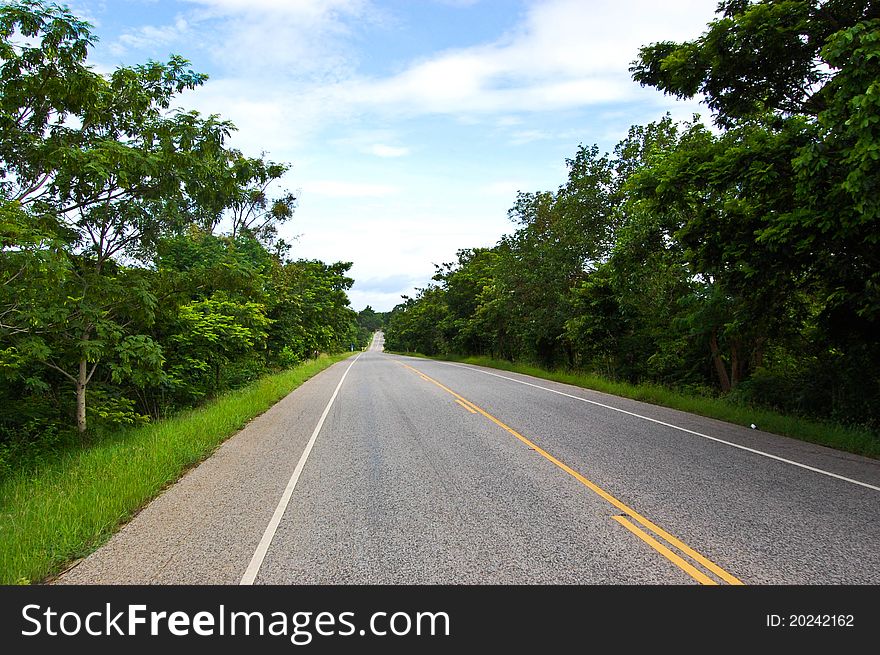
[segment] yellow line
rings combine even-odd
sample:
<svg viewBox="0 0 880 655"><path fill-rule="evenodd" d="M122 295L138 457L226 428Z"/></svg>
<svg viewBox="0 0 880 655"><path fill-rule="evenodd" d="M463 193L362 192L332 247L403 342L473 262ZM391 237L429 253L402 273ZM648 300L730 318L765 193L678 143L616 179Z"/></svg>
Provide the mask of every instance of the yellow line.
<svg viewBox="0 0 880 655"><path fill-rule="evenodd" d="M603 489L529 440L507 425L441 383L433 379L409 365L401 363L406 368L416 373L428 381L441 388L515 437L552 463L576 479L622 512L684 553L726 582L733 585L740 585L745 584L728 572L649 520Z"/></svg>
<svg viewBox="0 0 880 655"><path fill-rule="evenodd" d="M648 534L643 531L624 517L616 515L611 517L616 521L622 525L646 543L687 573L693 578L704 585L717 585L718 583L712 579Z"/></svg>
<svg viewBox="0 0 880 655"><path fill-rule="evenodd" d="M463 407L468 411L473 414L477 414L478 413L467 404L458 399L455 399L458 404Z"/></svg>

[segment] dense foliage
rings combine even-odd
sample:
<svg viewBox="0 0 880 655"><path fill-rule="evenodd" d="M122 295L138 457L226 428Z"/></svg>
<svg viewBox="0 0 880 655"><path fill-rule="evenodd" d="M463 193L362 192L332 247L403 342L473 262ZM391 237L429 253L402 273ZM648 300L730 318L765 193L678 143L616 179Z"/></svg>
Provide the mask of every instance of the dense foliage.
<svg viewBox="0 0 880 655"><path fill-rule="evenodd" d="M369 304L362 311L358 313L358 324L361 329L370 335L374 332L384 329L388 313L386 312L376 312Z"/></svg>
<svg viewBox="0 0 880 655"><path fill-rule="evenodd" d="M684 99L700 94L712 112L716 130L695 122L675 125L668 117L633 129L610 155L582 145L568 164L568 180L554 192L520 193L509 213L517 228L492 248L461 250L457 261L438 268L434 283L397 307L388 319L387 348L434 353L478 354L590 370L628 381L650 381L733 397L787 411L876 427L880 421L880 257L880 7L867 0L726 0L703 35L690 43L656 43L643 48L630 70L637 81Z"/></svg>
<svg viewBox="0 0 880 655"><path fill-rule="evenodd" d="M0 472L26 455L102 425L140 422L197 402L263 374L324 352L363 346L369 336L348 304L349 264L291 260L276 230L293 215L296 199L287 191L274 198L269 192L289 166L247 156L225 144L234 126L218 117L172 109L175 96L206 81L178 57L98 74L86 62L94 38L90 26L64 9L35 0L0 5Z"/></svg>

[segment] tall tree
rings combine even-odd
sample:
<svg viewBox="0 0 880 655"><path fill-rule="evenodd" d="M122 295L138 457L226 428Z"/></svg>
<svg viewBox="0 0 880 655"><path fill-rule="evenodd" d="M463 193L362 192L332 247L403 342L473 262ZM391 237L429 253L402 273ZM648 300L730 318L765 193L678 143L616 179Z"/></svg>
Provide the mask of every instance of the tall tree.
<svg viewBox="0 0 880 655"><path fill-rule="evenodd" d="M877 245L878 202L872 190L880 178L877 140L880 111L876 98L880 77L876 63L880 38L880 6L867 0L733 0L719 4L719 16L699 39L683 43L662 42L645 47L631 69L636 80L679 97L704 96L717 124L730 130L719 138L710 159L679 157L680 170L690 169L689 179L680 179L679 198L713 189L718 202L722 186L727 189L723 204L714 203L716 219L688 222L684 235L695 243L718 225L717 239L708 239L693 253L706 255L714 240L717 257L739 262L735 276L749 280L749 298L763 298L766 313L786 316L784 298L793 298L795 290L816 297L825 337L855 357L877 361L880 353L866 346L880 324L880 257ZM757 325L748 319L741 324Z"/></svg>
<svg viewBox="0 0 880 655"><path fill-rule="evenodd" d="M630 69L635 80L680 98L704 97L718 124L725 127L770 113L782 116L803 115L815 117L828 106L831 89L826 84L837 76L836 62L831 62L825 48L829 40L842 31L880 18L880 6L870 0L725 0L718 4L718 16L698 39L681 43L662 41L641 48L639 58Z"/></svg>
<svg viewBox="0 0 880 655"><path fill-rule="evenodd" d="M71 260L58 302L48 314L43 304L18 309L18 317L29 325L30 352L70 381L75 386L77 427L86 431L86 392L100 362L139 335L125 335L136 290L143 285L114 261L122 255L144 256L162 233L181 228L179 207L187 205L188 184L194 186L207 162L225 159L224 140L233 126L214 117L168 110L176 94L204 83L205 76L192 72L183 58L118 69L107 77L94 73L86 62L93 39L89 25L58 6L29 0L0 6L0 155L2 159L0 195L77 246L66 251ZM138 298L147 324L153 303L148 289ZM158 362L156 347L152 347L148 359Z"/></svg>

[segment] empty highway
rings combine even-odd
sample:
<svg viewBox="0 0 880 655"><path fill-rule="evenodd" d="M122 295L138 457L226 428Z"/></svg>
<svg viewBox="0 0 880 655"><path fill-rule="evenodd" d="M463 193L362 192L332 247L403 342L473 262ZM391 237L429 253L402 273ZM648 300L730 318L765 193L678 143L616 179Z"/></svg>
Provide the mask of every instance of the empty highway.
<svg viewBox="0 0 880 655"><path fill-rule="evenodd" d="M383 353L380 333L370 348L313 378L254 421L144 509L107 544L56 580L60 583L161 584L521 583L528 584L880 584L880 462L689 414L512 373Z"/></svg>

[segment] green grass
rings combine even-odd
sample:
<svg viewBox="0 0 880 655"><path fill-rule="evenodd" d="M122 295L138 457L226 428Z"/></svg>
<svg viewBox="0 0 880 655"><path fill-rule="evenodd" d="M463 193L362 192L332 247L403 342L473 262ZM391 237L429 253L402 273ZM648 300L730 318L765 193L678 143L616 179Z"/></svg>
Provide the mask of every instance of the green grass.
<svg viewBox="0 0 880 655"><path fill-rule="evenodd" d="M63 570L68 563L93 551L150 500L190 468L208 456L227 438L312 376L352 354L345 353L312 360L278 374L267 376L243 388L223 395L206 405L165 420L107 435L86 448L70 451L34 470L11 475L0 482L0 584L22 584L42 580Z"/></svg>
<svg viewBox="0 0 880 655"><path fill-rule="evenodd" d="M609 380L593 374L558 370L553 371L526 364L516 363L484 357L458 357L449 355L433 358L482 366L519 373L672 408L745 426L755 423L761 430L874 458L880 458L880 438L872 431L782 414L770 410L735 403L724 399L688 394L655 384L631 384ZM414 356L424 356L413 353L399 353Z"/></svg>

